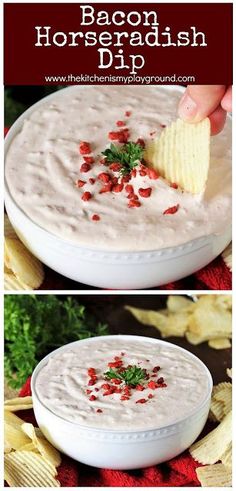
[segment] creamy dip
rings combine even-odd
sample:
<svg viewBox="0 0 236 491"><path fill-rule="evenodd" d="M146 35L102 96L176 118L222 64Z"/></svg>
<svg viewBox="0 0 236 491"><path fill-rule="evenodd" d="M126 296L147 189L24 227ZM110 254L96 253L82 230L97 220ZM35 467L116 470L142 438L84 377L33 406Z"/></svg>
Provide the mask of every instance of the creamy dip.
<svg viewBox="0 0 236 491"><path fill-rule="evenodd" d="M100 163L101 153L111 145L107 133L118 130L116 121L123 121L129 129L130 140L135 142L140 137L145 143L160 134L163 126L176 119L178 102L183 92L178 87L154 86L93 86L81 87L77 86L62 90L36 108L24 121L22 128L12 141L6 157L6 178L10 193L21 210L36 223L48 231L68 241L78 244L107 250L126 251L150 250L179 245L195 238L212 234L222 234L231 221L231 142L231 124L229 119L220 135L211 138L211 160L209 176L206 189L203 195L194 196L173 188L162 178L154 180L139 174L129 182L137 195L139 188L152 187L152 192L149 198L139 196L140 208L128 208L126 191L99 193L102 184L97 177L101 172L106 172L107 167ZM79 152L80 141L90 142L94 162L89 172L80 172L84 157ZM166 209L179 205L178 211L174 214L163 214ZM89 201L84 201L82 197L84 192L90 192L92 197ZM76 180L87 181L81 189L75 185ZM95 179L95 183L88 182L90 178Z"/></svg>
<svg viewBox="0 0 236 491"><path fill-rule="evenodd" d="M69 421L96 428L119 429L135 429L160 427L171 424L187 416L199 406L209 393L209 380L204 366L187 352L170 345L150 341L144 341L143 338L131 340L114 336L113 338L102 338L92 341L87 341L70 345L57 353L50 356L47 362L36 376L35 387L37 395L42 403L55 414ZM110 368L111 361L113 367L116 359L121 359L122 367L135 366L144 370L147 376L139 385L127 388L124 380L117 386L114 379L108 381L104 375ZM115 393L109 393L108 386L115 388ZM96 373L95 378L91 380L91 371ZM128 398L123 396L128 393Z"/></svg>

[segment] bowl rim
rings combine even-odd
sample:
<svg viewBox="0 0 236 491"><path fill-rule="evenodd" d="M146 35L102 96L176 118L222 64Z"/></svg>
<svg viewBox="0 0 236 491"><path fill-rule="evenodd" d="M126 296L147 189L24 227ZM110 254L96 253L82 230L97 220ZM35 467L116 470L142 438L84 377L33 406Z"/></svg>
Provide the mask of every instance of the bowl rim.
<svg viewBox="0 0 236 491"><path fill-rule="evenodd" d="M31 379L31 387L33 402L35 398L40 405L54 417L62 421L70 426L80 430L91 432L99 434L103 433L108 434L119 434L150 433L156 431L161 431L166 430L170 431L179 425L181 425L188 422L188 420L199 414L206 404L211 396L213 385L213 381L211 373L204 363L195 355L186 349L172 343L159 339L150 337L135 335L128 335L116 334L118 335L94 336L96 337L87 338L69 343L58 348L47 355L38 363L33 372ZM196 361L204 370L208 379L208 389L206 395L197 407L192 410L187 416L181 418L170 424L158 427L153 426L146 429L121 429L97 428L70 421L54 412L43 403L37 393L36 386L37 377L39 373L51 356L61 351L64 351L70 347L79 343L82 344L93 343L99 340L113 339L116 338L123 339L127 341L132 340L149 342L156 344L166 345L185 353Z"/></svg>
<svg viewBox="0 0 236 491"><path fill-rule="evenodd" d="M203 244L213 240L214 238L219 236L222 237L227 234L228 236L228 230L232 232L232 223L228 226L222 234L212 234L204 235L175 246L163 247L159 249L141 249L136 251L124 249L125 250L107 249L88 246L84 244L78 244L67 240L45 229L40 225L38 224L20 208L11 194L6 178L5 169L5 163L4 165L4 179L5 195L11 202L24 219L28 221L29 225L36 227L41 232L51 239L56 240L79 251L84 252L111 255L132 255L139 254L146 255L153 254L164 255L162 254L171 255L176 252L177 254L185 249L196 249ZM19 132L25 119L38 107L57 96L59 97L60 91L72 91L79 87L76 85L71 85L54 92L39 100L24 111L15 121L6 135L4 143L4 157L6 158L7 153L13 139ZM167 89L171 91L177 89L183 93L186 87L179 85L162 85ZM89 88L94 85L88 86L80 85L81 88ZM151 87L157 87L154 85L150 84ZM229 119L231 119L230 115L228 115Z"/></svg>

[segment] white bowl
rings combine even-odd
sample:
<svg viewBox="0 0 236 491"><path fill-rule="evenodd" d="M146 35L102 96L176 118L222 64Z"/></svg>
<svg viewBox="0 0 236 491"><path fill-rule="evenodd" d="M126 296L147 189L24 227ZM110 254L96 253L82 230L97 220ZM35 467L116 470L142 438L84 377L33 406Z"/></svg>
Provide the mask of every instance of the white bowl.
<svg viewBox="0 0 236 491"><path fill-rule="evenodd" d="M225 232L221 235L209 234L178 246L149 251L133 252L125 252L94 249L91 241L91 247L86 247L73 244L66 241L45 230L30 219L18 206L12 197L6 182L5 184L5 199L6 209L10 220L18 235L29 250L45 264L59 273L75 281L101 288L116 289L143 289L155 287L181 279L197 271L208 264L224 250L231 240L231 224L225 223ZM54 96L53 94L38 102L21 115L11 128L6 138L5 145L6 154L13 139L21 129L24 121L36 108Z"/></svg>
<svg viewBox="0 0 236 491"><path fill-rule="evenodd" d="M36 367L33 374L31 384L34 411L37 422L41 430L49 441L62 452L78 461L94 467L116 469L131 469L147 467L167 461L187 449L196 439L205 425L208 415L210 406L212 386L212 379L209 371L203 363L196 357L188 352L188 353L205 371L209 389L205 399L186 417L173 424L156 429L126 431L106 429L96 429L69 422L49 410L39 399L35 385L38 373L47 362L52 353L45 357ZM173 346L171 343L155 339L138 336L120 336L127 343L131 340L146 341ZM94 343L99 338L95 337L66 345L54 351L53 354L62 351L75 344ZM187 351L175 345L176 350ZM114 338L114 336L104 336L104 339ZM168 409L174 412L174 407Z"/></svg>

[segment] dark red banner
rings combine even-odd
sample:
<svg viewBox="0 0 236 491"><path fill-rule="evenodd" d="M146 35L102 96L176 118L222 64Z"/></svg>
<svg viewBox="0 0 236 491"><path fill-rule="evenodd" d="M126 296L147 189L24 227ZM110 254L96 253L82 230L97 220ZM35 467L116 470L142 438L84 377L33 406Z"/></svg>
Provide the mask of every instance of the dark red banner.
<svg viewBox="0 0 236 491"><path fill-rule="evenodd" d="M232 3L194 3L190 4L180 3L151 3L125 4L121 3L97 4L87 2L82 4L54 3L13 3L4 5L5 26L4 30L5 48L5 85L60 85L92 83L98 84L121 83L186 84L190 83L207 84L232 84Z"/></svg>

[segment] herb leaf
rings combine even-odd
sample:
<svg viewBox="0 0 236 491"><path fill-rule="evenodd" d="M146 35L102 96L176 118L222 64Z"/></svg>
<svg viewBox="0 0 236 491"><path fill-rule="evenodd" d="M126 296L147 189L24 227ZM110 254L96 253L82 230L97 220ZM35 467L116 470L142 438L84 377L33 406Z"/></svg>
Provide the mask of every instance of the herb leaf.
<svg viewBox="0 0 236 491"><path fill-rule="evenodd" d="M131 170L139 164L142 159L144 150L142 146L139 143L129 142L119 147L111 144L109 149L107 149L102 153L106 158L106 162L111 163L119 163L122 165L121 174L124 175L128 174Z"/></svg>
<svg viewBox="0 0 236 491"><path fill-rule="evenodd" d="M130 385L135 386L139 384L140 382L146 378L146 370L136 366L137 365L133 365L124 369L117 371L111 368L111 369L104 374L107 379L119 379L125 382L126 385Z"/></svg>

